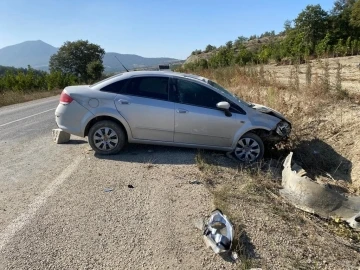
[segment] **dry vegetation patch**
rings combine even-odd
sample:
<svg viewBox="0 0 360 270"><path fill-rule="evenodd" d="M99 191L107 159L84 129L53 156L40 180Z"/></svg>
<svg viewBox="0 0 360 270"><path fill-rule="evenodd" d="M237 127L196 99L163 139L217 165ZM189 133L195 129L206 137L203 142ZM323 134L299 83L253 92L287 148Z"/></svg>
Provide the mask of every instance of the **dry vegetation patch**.
<svg viewBox="0 0 360 270"><path fill-rule="evenodd" d="M28 92L14 91L6 91L2 93L0 93L0 107L15 104L21 103L34 100L53 96L60 95L60 94L62 90L52 90L50 91L38 91L32 92L26 93Z"/></svg>
<svg viewBox="0 0 360 270"><path fill-rule="evenodd" d="M221 209L231 220L234 224L235 230L234 250L239 254L240 261L238 265L240 269L249 269L253 267L260 267L264 269L357 269L360 263L360 234L355 232L344 223L339 223L308 214L297 209L285 201L278 195L278 191L281 187L280 168L282 163L273 161L256 164L251 167L239 166L238 162L229 160L227 157L209 152L201 151L196 158L199 168L202 172L202 180L214 196L214 207Z"/></svg>
<svg viewBox="0 0 360 270"><path fill-rule="evenodd" d="M358 95L347 92L345 88L337 89L335 85L329 84L330 77L326 78L311 77L305 86L298 82L298 72L293 73L288 79L288 84L281 83L274 73L266 72L264 66L258 67L232 67L214 70L207 70L199 71L198 74L210 78L227 87L238 96L247 101L266 105L284 114L293 123L293 129L290 141L287 145L278 145L277 150L269 153L272 158L284 158L289 152L293 150L295 160L307 170L309 174L315 177L325 176L331 179L336 179L341 185L346 184L351 192L360 194L360 133L360 107L357 101ZM338 83L342 84L341 75ZM288 66L289 70L293 66Z"/></svg>
<svg viewBox="0 0 360 270"><path fill-rule="evenodd" d="M296 162L303 167L314 180L331 185L338 192L345 193L360 194L360 121L360 108L356 94L349 92L342 84L341 69L334 80L328 65L323 65L321 76L313 75L313 68L308 66L308 75L302 73L301 68L288 65L287 69L293 69L286 82L279 80L276 72L271 72L265 67L232 67L214 70L201 70L198 74L214 80L228 88L241 98L248 101L266 105L279 111L292 121L293 130L289 143L281 144L267 154L263 162L250 167L242 167L237 163L220 154L203 151L199 153L196 159L204 181L214 196L214 204L230 217L236 228L235 248L240 255L240 269L247 269L253 267L261 267L265 269L358 269L360 262L360 234L342 222L323 218L309 214L295 208L278 195L278 191L281 187L281 177L282 163L288 152L293 151ZM304 75L304 83L300 78Z"/></svg>

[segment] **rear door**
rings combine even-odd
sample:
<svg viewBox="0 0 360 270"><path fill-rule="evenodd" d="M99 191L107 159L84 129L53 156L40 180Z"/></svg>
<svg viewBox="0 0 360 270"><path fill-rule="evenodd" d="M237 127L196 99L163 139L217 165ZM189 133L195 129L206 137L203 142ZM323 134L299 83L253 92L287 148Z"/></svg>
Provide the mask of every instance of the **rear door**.
<svg viewBox="0 0 360 270"><path fill-rule="evenodd" d="M115 104L118 111L126 120L130 126L133 138L137 139L146 140L170 142L173 142L174 128L174 103L169 101L169 78L164 76L142 76L129 79L122 93L116 96L115 100Z"/></svg>
<svg viewBox="0 0 360 270"><path fill-rule="evenodd" d="M190 80L184 79L174 79L175 89L175 125L174 142L209 146L228 147L232 145L233 139L236 132L243 124L246 118L246 114L236 113L232 113L232 117L227 117L223 111L219 110L216 106L217 102L228 101L225 97L207 87Z"/></svg>

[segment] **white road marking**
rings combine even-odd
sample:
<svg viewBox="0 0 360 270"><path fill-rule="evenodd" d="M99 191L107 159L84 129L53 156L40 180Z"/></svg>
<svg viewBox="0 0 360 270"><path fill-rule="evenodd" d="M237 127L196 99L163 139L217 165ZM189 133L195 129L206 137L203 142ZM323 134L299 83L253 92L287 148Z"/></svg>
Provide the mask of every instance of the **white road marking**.
<svg viewBox="0 0 360 270"><path fill-rule="evenodd" d="M3 124L0 125L0 127L2 127L16 122L24 120L31 117L35 116L51 111L56 110L56 108L52 109L51 109L38 113L22 118L16 120Z"/></svg>
<svg viewBox="0 0 360 270"><path fill-rule="evenodd" d="M0 253L5 246L15 235L19 231L33 219L36 213L46 202L49 197L54 194L57 189L72 173L78 166L80 162L83 158L82 157L78 157L66 168L62 172L54 181L50 183L44 191L37 197L35 199L28 207L28 211L22 214L10 223L0 235Z"/></svg>

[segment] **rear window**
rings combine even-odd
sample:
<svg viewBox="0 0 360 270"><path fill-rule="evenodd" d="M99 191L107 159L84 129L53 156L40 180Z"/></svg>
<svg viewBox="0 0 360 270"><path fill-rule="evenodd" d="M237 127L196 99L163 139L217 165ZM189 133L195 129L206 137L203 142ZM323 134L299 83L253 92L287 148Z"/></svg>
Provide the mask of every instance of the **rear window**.
<svg viewBox="0 0 360 270"><path fill-rule="evenodd" d="M125 88L129 80L127 79L123 80L121 80L110 84L102 88L100 91L105 92L115 93L119 94L124 93L126 92L126 88Z"/></svg>
<svg viewBox="0 0 360 270"><path fill-rule="evenodd" d="M139 77L137 78L133 78L129 84L127 88L127 93L130 95L156 99L163 100L168 100L168 83L169 79L166 77Z"/></svg>
<svg viewBox="0 0 360 270"><path fill-rule="evenodd" d="M100 84L101 83L105 82L112 79L120 76L123 75L122 72L121 74L117 74L112 76L100 81L93 84L88 87L93 87Z"/></svg>

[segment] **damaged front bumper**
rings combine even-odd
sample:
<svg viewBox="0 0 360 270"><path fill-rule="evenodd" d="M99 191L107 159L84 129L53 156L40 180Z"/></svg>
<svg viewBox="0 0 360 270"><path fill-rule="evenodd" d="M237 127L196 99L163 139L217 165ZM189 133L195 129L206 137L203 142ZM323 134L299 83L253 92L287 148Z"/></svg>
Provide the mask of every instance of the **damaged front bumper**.
<svg viewBox="0 0 360 270"><path fill-rule="evenodd" d="M264 132L258 135L262 138L264 142L275 143L277 143L283 141L287 141L289 138L292 128L290 123L285 121L280 121L275 127L274 129L268 132Z"/></svg>

